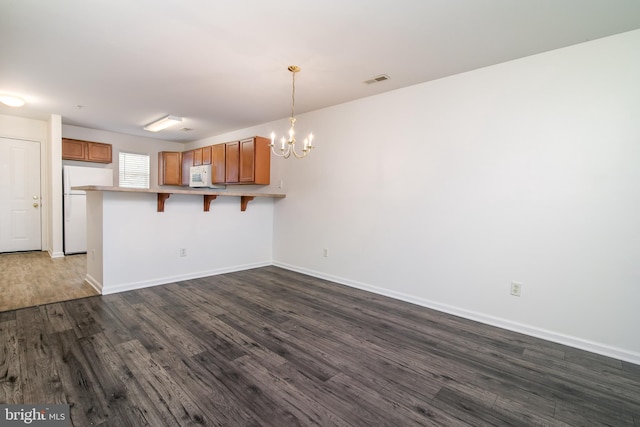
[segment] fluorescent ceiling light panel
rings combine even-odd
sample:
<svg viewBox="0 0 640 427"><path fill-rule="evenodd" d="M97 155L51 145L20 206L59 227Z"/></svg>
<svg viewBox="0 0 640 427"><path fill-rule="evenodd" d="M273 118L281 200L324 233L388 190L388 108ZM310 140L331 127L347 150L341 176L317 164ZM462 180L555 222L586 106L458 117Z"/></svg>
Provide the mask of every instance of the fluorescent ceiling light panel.
<svg viewBox="0 0 640 427"><path fill-rule="evenodd" d="M12 107L22 107L25 103L25 102L22 98L15 96L10 95L6 95L2 94L4 95L0 95L0 102L1 102L6 105Z"/></svg>
<svg viewBox="0 0 640 427"><path fill-rule="evenodd" d="M153 132L157 132L164 129L168 127L182 122L182 118L180 117L168 115L169 116L164 117L145 126L144 129L145 130Z"/></svg>

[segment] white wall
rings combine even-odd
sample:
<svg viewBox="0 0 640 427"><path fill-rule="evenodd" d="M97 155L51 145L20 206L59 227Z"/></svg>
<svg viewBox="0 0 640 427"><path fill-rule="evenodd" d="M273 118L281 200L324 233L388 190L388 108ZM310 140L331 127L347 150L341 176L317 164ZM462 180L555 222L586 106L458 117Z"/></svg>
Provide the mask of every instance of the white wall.
<svg viewBox="0 0 640 427"><path fill-rule="evenodd" d="M315 131L317 149L305 160L275 161L288 197L274 206L274 262L282 266L541 337L640 363L640 285L640 42L639 30L383 94L298 116L300 132ZM266 134L276 125L286 129L286 120L240 132ZM511 280L523 283L521 298L509 296ZM329 248L329 257L323 257L323 248Z"/></svg>
<svg viewBox="0 0 640 427"><path fill-rule="evenodd" d="M7 138L11 138L38 141L46 141L47 131L47 122L44 120L40 120L0 114L0 136Z"/></svg>

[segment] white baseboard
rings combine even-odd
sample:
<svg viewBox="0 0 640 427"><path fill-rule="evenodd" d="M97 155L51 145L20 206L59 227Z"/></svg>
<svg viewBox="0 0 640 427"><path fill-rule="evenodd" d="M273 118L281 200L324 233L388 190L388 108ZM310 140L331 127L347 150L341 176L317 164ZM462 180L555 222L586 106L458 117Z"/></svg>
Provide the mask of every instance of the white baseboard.
<svg viewBox="0 0 640 427"><path fill-rule="evenodd" d="M112 285L105 287L100 284L101 292L104 295L112 294L122 292L171 283L205 277L245 270L272 265L271 261L262 262L235 266L231 266L217 269L185 274L142 281Z"/></svg>
<svg viewBox="0 0 640 427"><path fill-rule="evenodd" d="M102 294L102 284L89 274L85 274L85 281L91 286L100 294Z"/></svg>
<svg viewBox="0 0 640 427"><path fill-rule="evenodd" d="M62 252L53 252L49 250L47 252L51 258L61 258L65 257L64 253Z"/></svg>
<svg viewBox="0 0 640 427"><path fill-rule="evenodd" d="M572 347L624 361L640 365L640 354L635 352L575 337L496 317L420 298L410 295L331 275L284 263L274 261L273 265L278 267L334 282L351 287L390 297L396 299L482 323Z"/></svg>

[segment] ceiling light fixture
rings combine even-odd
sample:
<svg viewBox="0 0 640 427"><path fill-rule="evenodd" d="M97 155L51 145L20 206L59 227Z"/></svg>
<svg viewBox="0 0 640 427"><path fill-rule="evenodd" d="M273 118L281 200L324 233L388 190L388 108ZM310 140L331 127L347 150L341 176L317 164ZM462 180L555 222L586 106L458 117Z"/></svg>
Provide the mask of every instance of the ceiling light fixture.
<svg viewBox="0 0 640 427"><path fill-rule="evenodd" d="M0 102L1 102L6 105L12 107L22 107L25 103L25 101L21 98L16 96L4 94L0 95Z"/></svg>
<svg viewBox="0 0 640 427"><path fill-rule="evenodd" d="M304 141L302 152L300 155L295 149L295 144L296 142L294 128L296 120L294 116L295 96L295 74L300 71L300 66L292 65L287 68L292 74L292 104L290 121L291 125L289 131L289 136L288 141L285 137L281 137L279 149L280 153L276 152L275 145L275 138L276 136L274 132L271 133L271 144L269 144L272 150L273 154L280 157L289 158L292 153L297 158L302 158L306 157L314 146L312 145L313 135L311 132Z"/></svg>
<svg viewBox="0 0 640 427"><path fill-rule="evenodd" d="M176 116L168 115L145 126L144 129L145 130L153 132L157 132L166 128L182 122L182 118Z"/></svg>

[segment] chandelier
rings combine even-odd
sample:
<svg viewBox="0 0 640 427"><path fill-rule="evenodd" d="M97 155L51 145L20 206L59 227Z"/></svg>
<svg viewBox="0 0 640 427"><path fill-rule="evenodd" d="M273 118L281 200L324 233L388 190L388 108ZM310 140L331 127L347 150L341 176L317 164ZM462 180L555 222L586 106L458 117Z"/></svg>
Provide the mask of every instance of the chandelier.
<svg viewBox="0 0 640 427"><path fill-rule="evenodd" d="M310 133L303 143L302 154L298 153L295 146L296 142L294 128L296 120L294 116L295 98L295 74L301 70L297 65L292 65L287 68L292 74L292 104L290 121L291 125L288 134L288 140L283 136L280 141L280 146L276 151L275 144L275 140L276 136L274 132L271 133L271 144L269 144L274 155L288 159L292 154L297 158L302 158L306 157L314 146L312 144L314 134Z"/></svg>

